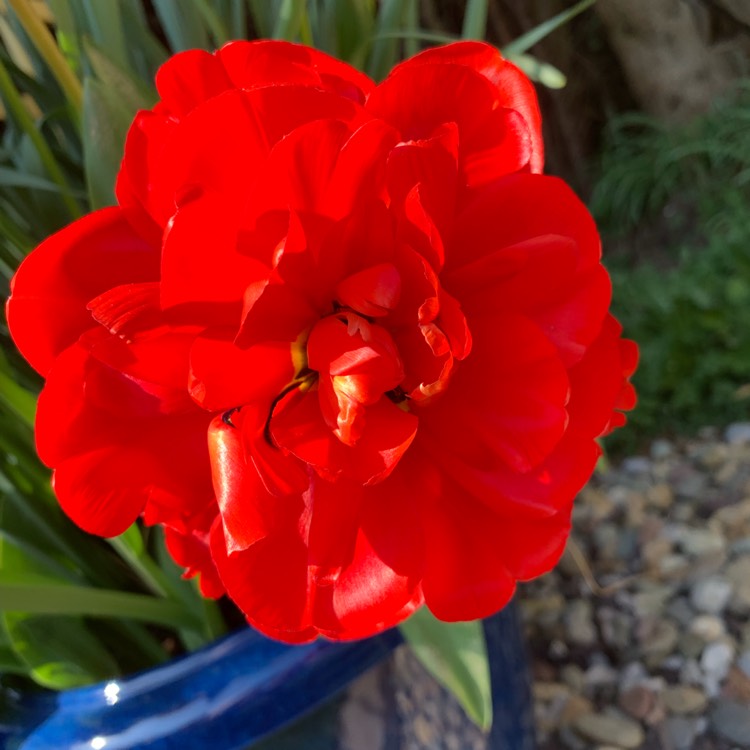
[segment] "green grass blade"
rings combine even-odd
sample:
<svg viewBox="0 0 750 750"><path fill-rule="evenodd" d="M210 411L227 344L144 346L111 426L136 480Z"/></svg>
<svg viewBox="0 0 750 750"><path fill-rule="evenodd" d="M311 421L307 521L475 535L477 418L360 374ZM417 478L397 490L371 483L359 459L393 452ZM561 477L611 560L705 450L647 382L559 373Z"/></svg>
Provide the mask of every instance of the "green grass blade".
<svg viewBox="0 0 750 750"><path fill-rule="evenodd" d="M37 153L41 162L51 179L60 189L61 197L72 218L80 217L81 211L71 192L62 170L45 139L37 128L10 76L0 57L0 96L8 111L20 128L27 136Z"/></svg>
<svg viewBox="0 0 750 750"><path fill-rule="evenodd" d="M596 0L581 0L570 8L556 15L522 35L503 48L503 54L509 56L518 55L525 52L551 33L593 5Z"/></svg>
<svg viewBox="0 0 750 750"><path fill-rule="evenodd" d="M375 34L373 38L372 51L368 67L368 72L373 79L378 81L385 77L398 60L398 50L397 35L403 36L402 30L404 6L402 0L383 0L379 7L375 28Z"/></svg>
<svg viewBox="0 0 750 750"><path fill-rule="evenodd" d="M467 0L464 16L461 36L465 39L469 39L480 40L485 38L488 13L488 0Z"/></svg>
<svg viewBox="0 0 750 750"><path fill-rule="evenodd" d="M210 45L206 28L198 9L193 3L182 0L151 0L161 23L171 48L175 52L196 48L209 49Z"/></svg>
<svg viewBox="0 0 750 750"><path fill-rule="evenodd" d="M83 93L81 84L66 60L52 35L36 14L28 0L7 0L38 52L44 60L61 87L66 97L79 119L83 104Z"/></svg>
<svg viewBox="0 0 750 750"><path fill-rule="evenodd" d="M305 0L282 0L275 23L272 38L282 40L295 41L299 36L306 15Z"/></svg>
<svg viewBox="0 0 750 750"><path fill-rule="evenodd" d="M62 584L54 580L35 576L9 577L0 569L0 600L4 611L43 615L72 615L94 617L117 617L158 624L177 629L187 627L197 630L201 630L201 623L179 603L146 595Z"/></svg>

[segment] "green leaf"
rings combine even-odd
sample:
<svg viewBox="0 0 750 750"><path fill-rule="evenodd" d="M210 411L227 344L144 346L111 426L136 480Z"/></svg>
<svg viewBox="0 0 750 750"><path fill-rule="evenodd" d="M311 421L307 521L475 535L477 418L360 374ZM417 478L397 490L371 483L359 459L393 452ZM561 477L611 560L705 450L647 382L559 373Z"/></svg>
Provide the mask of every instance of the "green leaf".
<svg viewBox="0 0 750 750"><path fill-rule="evenodd" d="M94 617L118 617L153 623L175 628L188 627L199 630L202 624L178 602L137 594L64 584L54 579L37 575L7 575L0 569L0 599L4 610L44 615L84 615Z"/></svg>
<svg viewBox="0 0 750 750"><path fill-rule="evenodd" d="M107 50L109 58L122 68L128 68L128 43L124 34L122 13L119 0L80 0L93 37L93 41L100 47Z"/></svg>
<svg viewBox="0 0 750 750"><path fill-rule="evenodd" d="M84 138L84 165L86 178L92 209L115 204L114 187L122 156L125 137L133 115L131 107L103 84L88 76L84 84L84 110L83 114Z"/></svg>
<svg viewBox="0 0 750 750"><path fill-rule="evenodd" d="M30 677L44 687L60 690L87 685L117 675L119 670L115 661L94 637L82 618L34 616L24 613L6 612L2 619L14 652L22 664L26 665Z"/></svg>
<svg viewBox="0 0 750 750"><path fill-rule="evenodd" d="M594 4L595 0L581 0L570 8L556 15L525 33L503 48L502 53L509 57L524 53L551 33Z"/></svg>
<svg viewBox="0 0 750 750"><path fill-rule="evenodd" d="M485 638L481 621L448 623L437 620L426 607L423 607L398 627L415 654L430 673L454 695L472 720L483 730L488 730L492 722L492 708L490 676Z"/></svg>
<svg viewBox="0 0 750 750"><path fill-rule="evenodd" d="M281 0L273 31L273 38L282 40L295 41L299 36L306 10L305 8L306 4L305 0Z"/></svg>
<svg viewBox="0 0 750 750"><path fill-rule="evenodd" d="M97 46L88 40L84 40L84 49L98 80L107 87L110 93L119 99L123 105L130 113L129 119L131 120L139 109L150 109L158 99L157 93L153 86L147 85L116 63Z"/></svg>
<svg viewBox="0 0 750 750"><path fill-rule="evenodd" d="M401 31L405 7L402 0L384 0L380 3L375 28L375 35L373 39L372 52L368 67L368 71L371 77L377 81L381 80L395 64L398 59L398 50L397 41L394 35Z"/></svg>
<svg viewBox="0 0 750 750"><path fill-rule="evenodd" d="M207 49L210 45L207 31L199 10L193 3L182 0L151 0L161 23L171 48L175 52L196 48Z"/></svg>
<svg viewBox="0 0 750 750"><path fill-rule="evenodd" d="M488 12L488 0L468 0L465 11L462 29L462 37L465 39L484 39L486 32L486 28Z"/></svg>
<svg viewBox="0 0 750 750"><path fill-rule="evenodd" d="M518 66L529 78L542 84L551 89L560 89L565 87L567 83L566 76L558 69L549 63L543 62L528 54L510 54L505 57Z"/></svg>
<svg viewBox="0 0 750 750"><path fill-rule="evenodd" d="M28 391L14 382L2 368L0 371L0 403L8 409L26 425L33 427L35 417L36 403L36 398ZM6 358L0 352L0 364Z"/></svg>

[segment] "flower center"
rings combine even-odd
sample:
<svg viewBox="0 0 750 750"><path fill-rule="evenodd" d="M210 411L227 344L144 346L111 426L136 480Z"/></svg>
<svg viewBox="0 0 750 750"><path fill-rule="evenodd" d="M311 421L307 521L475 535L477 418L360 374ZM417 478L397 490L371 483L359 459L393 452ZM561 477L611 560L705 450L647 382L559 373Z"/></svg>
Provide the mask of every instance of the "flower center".
<svg viewBox="0 0 750 750"><path fill-rule="evenodd" d="M404 367L393 339L386 329L373 323L355 312L343 311L319 320L312 330L307 343L307 362L310 369L318 373L318 390L321 412L326 422L341 442L347 445L355 445L361 436L366 421L366 407L376 404L384 395L397 389L404 378Z"/></svg>

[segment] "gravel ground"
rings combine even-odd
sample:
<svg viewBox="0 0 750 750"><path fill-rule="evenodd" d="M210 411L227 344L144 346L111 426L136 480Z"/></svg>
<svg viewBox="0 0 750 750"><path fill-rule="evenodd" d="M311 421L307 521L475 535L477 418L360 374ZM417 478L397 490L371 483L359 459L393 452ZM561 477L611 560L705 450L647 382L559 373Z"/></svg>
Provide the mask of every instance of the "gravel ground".
<svg viewBox="0 0 750 750"><path fill-rule="evenodd" d="M532 661L538 739L541 750L614 750L618 748L725 750L750 747L750 423L736 423L723 433L707 428L694 440L653 442L649 455L632 457L596 476L581 494L574 509L572 540L558 569L538 580L522 586L519 594Z"/></svg>

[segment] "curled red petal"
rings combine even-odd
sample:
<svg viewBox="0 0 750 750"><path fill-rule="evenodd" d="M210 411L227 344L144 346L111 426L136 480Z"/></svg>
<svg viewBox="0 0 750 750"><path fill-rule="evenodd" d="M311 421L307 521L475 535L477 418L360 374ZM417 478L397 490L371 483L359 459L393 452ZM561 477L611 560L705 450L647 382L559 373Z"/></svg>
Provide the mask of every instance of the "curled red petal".
<svg viewBox="0 0 750 750"><path fill-rule="evenodd" d="M157 249L148 244L134 232L118 208L108 208L91 214L77 221L50 237L27 256L11 281L11 295L7 303L7 318L11 334L20 351L35 369L44 375L61 352L77 340L84 331L96 324L86 306L93 298L117 285L135 282L150 282L158 279L159 254Z"/></svg>
<svg viewBox="0 0 750 750"><path fill-rule="evenodd" d="M245 550L268 536L274 528L276 521L276 499L268 493L252 463L247 459L240 429L220 416L213 419L208 430L208 447L214 488L224 529L225 544L228 553Z"/></svg>

